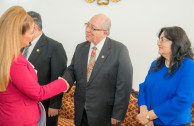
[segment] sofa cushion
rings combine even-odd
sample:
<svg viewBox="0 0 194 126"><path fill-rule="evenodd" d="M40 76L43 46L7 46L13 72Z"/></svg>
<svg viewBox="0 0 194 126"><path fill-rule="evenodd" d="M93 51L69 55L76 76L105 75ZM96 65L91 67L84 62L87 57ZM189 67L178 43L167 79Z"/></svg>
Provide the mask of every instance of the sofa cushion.
<svg viewBox="0 0 194 126"><path fill-rule="evenodd" d="M62 116L59 116L58 121L58 126L76 126L74 124L74 120L61 117Z"/></svg>
<svg viewBox="0 0 194 126"><path fill-rule="evenodd" d="M68 93L64 93L62 100L62 105L59 111L59 116L62 118L70 119L74 120L74 93L75 87L74 85Z"/></svg>

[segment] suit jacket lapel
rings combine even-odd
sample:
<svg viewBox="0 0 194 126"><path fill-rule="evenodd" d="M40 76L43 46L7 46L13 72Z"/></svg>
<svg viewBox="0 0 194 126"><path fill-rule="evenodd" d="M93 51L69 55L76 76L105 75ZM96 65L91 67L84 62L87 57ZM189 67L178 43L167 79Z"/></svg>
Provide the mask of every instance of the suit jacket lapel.
<svg viewBox="0 0 194 126"><path fill-rule="evenodd" d="M40 60L37 59L42 58L40 56L42 52L42 47L46 45L47 43L46 37L43 33L42 35L36 44L31 54L30 55L28 60L33 64L37 64L35 63Z"/></svg>
<svg viewBox="0 0 194 126"><path fill-rule="evenodd" d="M88 56L90 44L90 42L87 42L83 49L82 50L81 61L81 65L82 69L81 67L82 71L85 84L88 82L87 81L87 70L88 60ZM84 85L84 87L85 86L87 85Z"/></svg>
<svg viewBox="0 0 194 126"><path fill-rule="evenodd" d="M100 70L105 61L109 55L110 51L110 46L111 42L110 44L110 39L107 37L104 44L102 49L96 61L90 77L89 81L87 85L89 85L95 77Z"/></svg>

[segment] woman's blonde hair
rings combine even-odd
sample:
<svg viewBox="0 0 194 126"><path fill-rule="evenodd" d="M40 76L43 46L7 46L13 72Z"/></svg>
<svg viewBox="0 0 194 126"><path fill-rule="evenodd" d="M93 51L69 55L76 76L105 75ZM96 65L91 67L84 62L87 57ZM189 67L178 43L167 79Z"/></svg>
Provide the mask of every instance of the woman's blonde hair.
<svg viewBox="0 0 194 126"><path fill-rule="evenodd" d="M11 7L1 16L0 21L0 91L6 91L7 86L10 80L10 71L11 63L15 60L16 60L22 47L21 38L30 27L33 22L33 20L26 12L23 7L18 6L15 6Z"/></svg>

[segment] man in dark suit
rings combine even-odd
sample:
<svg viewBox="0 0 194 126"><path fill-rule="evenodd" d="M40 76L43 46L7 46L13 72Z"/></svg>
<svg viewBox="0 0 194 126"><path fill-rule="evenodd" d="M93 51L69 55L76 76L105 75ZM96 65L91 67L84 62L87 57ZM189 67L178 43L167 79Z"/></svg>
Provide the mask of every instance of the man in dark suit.
<svg viewBox="0 0 194 126"><path fill-rule="evenodd" d="M127 110L131 91L132 87L132 78L133 70L128 51L127 47L121 43L111 39L107 37L109 33L111 22L109 18L104 15L101 14L93 16L90 21L86 25L86 39L87 41L77 45L71 64L65 71L63 76L68 82L71 86L76 80L76 87L74 95L75 111L75 126L102 126L121 125L121 121L123 121Z"/></svg>
<svg viewBox="0 0 194 126"><path fill-rule="evenodd" d="M27 53L26 57L30 63L34 66L37 71L39 85L45 85L55 80L60 76L61 76L63 72L66 68L67 62L67 58L66 53L61 43L58 42L46 36L45 35L42 31L42 23L41 16L37 13L33 11L31 11L27 13L33 18L35 23L34 30L34 35L35 33L34 39L31 43L31 45L28 49L28 53ZM62 99L63 93L60 94L55 96L49 99L42 101L41 101L43 104L47 113L46 124L48 126L57 126L58 118L58 111L62 104ZM24 47L24 51L25 53L25 49Z"/></svg>

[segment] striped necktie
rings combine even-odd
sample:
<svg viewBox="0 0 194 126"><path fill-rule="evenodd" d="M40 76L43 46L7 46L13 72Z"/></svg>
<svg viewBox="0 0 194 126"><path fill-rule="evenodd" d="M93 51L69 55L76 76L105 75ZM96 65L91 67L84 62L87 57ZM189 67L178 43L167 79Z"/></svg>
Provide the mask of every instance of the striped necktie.
<svg viewBox="0 0 194 126"><path fill-rule="evenodd" d="M24 48L23 55L26 59L27 58L28 52L29 47L32 45L30 41L29 45Z"/></svg>

